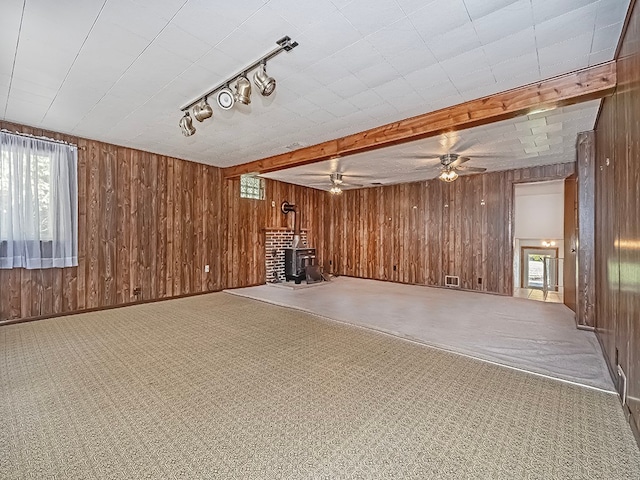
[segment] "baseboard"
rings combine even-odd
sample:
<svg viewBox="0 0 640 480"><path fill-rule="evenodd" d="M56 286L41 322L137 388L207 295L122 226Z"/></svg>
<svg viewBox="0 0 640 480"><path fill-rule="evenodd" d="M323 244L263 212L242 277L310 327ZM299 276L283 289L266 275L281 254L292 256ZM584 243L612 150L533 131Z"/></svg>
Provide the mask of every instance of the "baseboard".
<svg viewBox="0 0 640 480"><path fill-rule="evenodd" d="M616 391L618 391L618 384L619 378L616 370L611 364L609 358L605 352L606 352L603 342L597 329L597 328L593 330L601 348L605 362L613 382ZM633 414L627 405L620 405L632 431L639 448L640 448L640 431L638 428ZM619 393L618 396L621 400Z"/></svg>
<svg viewBox="0 0 640 480"><path fill-rule="evenodd" d="M208 291L187 293L175 296L152 299L142 300L112 305L72 311L62 312L52 314L4 320L0 321L0 327L9 325L56 318L73 315L96 312L114 309L136 305L152 303L201 295L223 291L220 289Z"/></svg>

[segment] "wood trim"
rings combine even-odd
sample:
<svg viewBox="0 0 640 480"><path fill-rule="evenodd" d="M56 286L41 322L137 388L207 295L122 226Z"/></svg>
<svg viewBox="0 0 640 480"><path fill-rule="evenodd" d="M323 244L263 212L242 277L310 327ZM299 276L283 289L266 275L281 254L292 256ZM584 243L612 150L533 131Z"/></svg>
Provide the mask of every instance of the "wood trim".
<svg viewBox="0 0 640 480"><path fill-rule="evenodd" d="M446 132L464 129L487 124L527 114L534 109L559 107L599 98L612 94L616 86L616 66L615 61L599 65L500 93L378 127L355 134L274 156L223 169L223 176L228 179L248 173L265 173L326 160L336 156L345 156L380 148L435 136Z"/></svg>

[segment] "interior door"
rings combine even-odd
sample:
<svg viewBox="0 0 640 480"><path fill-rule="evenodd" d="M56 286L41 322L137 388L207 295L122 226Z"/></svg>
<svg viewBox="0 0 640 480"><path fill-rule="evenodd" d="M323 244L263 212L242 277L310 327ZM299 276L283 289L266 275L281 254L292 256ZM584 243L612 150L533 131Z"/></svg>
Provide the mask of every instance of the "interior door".
<svg viewBox="0 0 640 480"><path fill-rule="evenodd" d="M563 268L564 304L573 311L577 313L578 296L578 280L577 239L578 241L577 178L573 175L565 180L564 191L564 259Z"/></svg>

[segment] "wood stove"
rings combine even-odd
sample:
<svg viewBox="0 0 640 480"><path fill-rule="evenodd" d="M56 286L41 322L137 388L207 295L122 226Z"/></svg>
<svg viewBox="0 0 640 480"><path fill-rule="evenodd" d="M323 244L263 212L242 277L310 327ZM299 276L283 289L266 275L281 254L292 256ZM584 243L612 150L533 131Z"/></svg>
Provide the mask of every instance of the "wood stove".
<svg viewBox="0 0 640 480"><path fill-rule="evenodd" d="M285 248L285 276L287 281L294 280L298 285L302 280L306 279L306 267L310 265L315 265L316 261L316 252L315 248Z"/></svg>

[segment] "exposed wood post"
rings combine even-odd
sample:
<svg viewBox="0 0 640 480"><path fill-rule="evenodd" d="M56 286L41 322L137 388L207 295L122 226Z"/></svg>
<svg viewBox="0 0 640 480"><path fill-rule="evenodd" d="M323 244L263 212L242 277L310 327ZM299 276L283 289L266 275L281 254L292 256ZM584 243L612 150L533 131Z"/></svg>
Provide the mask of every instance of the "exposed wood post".
<svg viewBox="0 0 640 480"><path fill-rule="evenodd" d="M578 306L576 314L576 324L595 328L595 135L593 131L579 133L577 141L578 206Z"/></svg>

